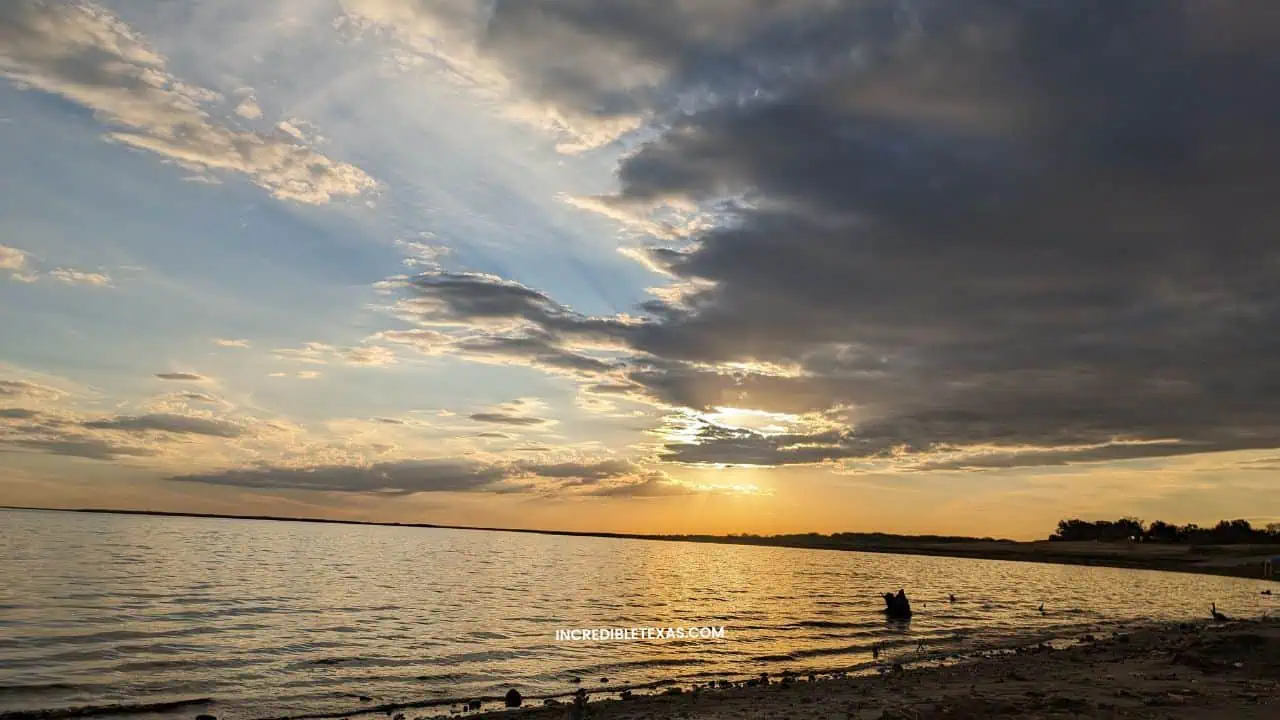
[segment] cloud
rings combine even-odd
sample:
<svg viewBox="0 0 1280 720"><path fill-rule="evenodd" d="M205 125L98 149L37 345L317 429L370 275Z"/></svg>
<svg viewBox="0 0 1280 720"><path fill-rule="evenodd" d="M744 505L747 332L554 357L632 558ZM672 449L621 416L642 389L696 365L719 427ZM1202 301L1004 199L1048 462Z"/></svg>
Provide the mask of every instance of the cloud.
<svg viewBox="0 0 1280 720"><path fill-rule="evenodd" d="M543 418L524 416L500 412L482 412L472 414L468 417L472 420L478 422L518 426L528 426L545 424L550 421Z"/></svg>
<svg viewBox="0 0 1280 720"><path fill-rule="evenodd" d="M0 270L19 271L23 270L26 265L27 253L19 249L7 246L0 245Z"/></svg>
<svg viewBox="0 0 1280 720"><path fill-rule="evenodd" d="M508 492L520 490L522 486L506 482L506 476L502 468L463 461L439 460L414 460L363 465L326 465L303 467L265 467L227 470L219 472L173 476L170 480L259 489L283 489L340 492L408 494L422 492Z"/></svg>
<svg viewBox="0 0 1280 720"><path fill-rule="evenodd" d="M422 2L418 0L342 0L350 16L364 25L390 29L405 45L465 84L507 100L507 115L545 127L561 136L560 150L572 153L601 147L625 135L706 102L704 95L714 90L730 101L745 99L850 56L859 36L880 31L885 19L862 11L868 2L833 3L828 0L651 3L644 0L536 0L482 4L470 2Z"/></svg>
<svg viewBox="0 0 1280 720"><path fill-rule="evenodd" d="M247 119L261 119L263 116L263 111L254 97L250 95L242 99L235 109L235 113Z"/></svg>
<svg viewBox="0 0 1280 720"><path fill-rule="evenodd" d="M23 438L0 442L0 452L6 444L21 449L35 451L45 454L104 461L111 461L128 457L148 457L156 455L158 451L152 448L135 446L95 437L64 437L62 438Z"/></svg>
<svg viewBox="0 0 1280 720"><path fill-rule="evenodd" d="M86 272L67 268L57 268L49 271L48 276L64 284L77 285L84 285L102 287L110 287L111 279L108 275L101 273Z"/></svg>
<svg viewBox="0 0 1280 720"><path fill-rule="evenodd" d="M224 402L218 398L207 393L193 392L184 392L175 394L178 399L213 404L220 404Z"/></svg>
<svg viewBox="0 0 1280 720"><path fill-rule="evenodd" d="M609 478L638 474L642 471L639 465L627 459L611 459L595 461L577 461L554 463L526 463L518 466L523 470L543 478L566 479L594 482Z"/></svg>
<svg viewBox="0 0 1280 720"><path fill-rule="evenodd" d="M408 255L402 262L409 267L421 267L436 270L440 269L440 259L451 252L447 246L432 244L418 240L411 240L401 239L396 241L396 245L404 249ZM429 239L433 237L428 233L424 233L422 237Z"/></svg>
<svg viewBox="0 0 1280 720"><path fill-rule="evenodd" d="M552 371L564 371L574 374L604 373L617 368L615 364L562 346L552 335L540 332L528 332L518 335L481 336L457 342L449 349L454 353L468 356L473 360L497 363L517 363Z"/></svg>
<svg viewBox="0 0 1280 720"><path fill-rule="evenodd" d="M169 73L164 59L150 49L138 35L95 3L48 3L35 0L11 0L0 6L0 74L21 87L58 95L93 112L109 129L106 138L126 146L153 153L167 161L201 173L220 171L239 173L280 199L320 205L336 197L358 195L376 186L373 180L361 170L279 137L237 130L214 121L201 105L217 97L215 93L185 84Z"/></svg>
<svg viewBox="0 0 1280 720"><path fill-rule="evenodd" d="M22 380L0 380L0 397L7 398L28 398L42 400L58 400L67 396L66 392L49 386Z"/></svg>
<svg viewBox="0 0 1280 720"><path fill-rule="evenodd" d="M347 363L358 366L375 367L396 364L396 357L394 352L388 348L376 346L363 347L351 348L342 353L342 357Z"/></svg>
<svg viewBox="0 0 1280 720"><path fill-rule="evenodd" d="M323 365L338 363L369 367L376 367L394 364L398 361L395 352L387 347L375 345L360 347L339 348L328 344L316 342L308 342L301 348L278 349L273 351L276 358L292 360L308 364Z"/></svg>
<svg viewBox="0 0 1280 720"><path fill-rule="evenodd" d="M469 492L567 494L678 494L661 473L649 470L629 460L578 458L570 461L551 462L484 463L470 460L442 459L405 459L367 464L321 464L302 466L261 466L175 476L170 480L263 489L285 489L361 493ZM623 485L632 489L624 492Z"/></svg>
<svg viewBox="0 0 1280 720"><path fill-rule="evenodd" d="M36 282L43 277L48 277L70 285L110 286L111 278L104 273L87 272L68 268L58 268L42 273L32 267L32 263L29 262L30 254L18 248L0 245L0 270L9 271L11 280L28 283ZM0 58L1 64L4 58Z"/></svg>
<svg viewBox="0 0 1280 720"><path fill-rule="evenodd" d="M487 274L429 271L394 283L404 294L394 307L399 316L423 326L411 331L390 331L374 336L393 342L409 344L430 355L452 354L487 363L524 365L566 375L587 377L607 374L619 368L612 355L625 347L625 337L638 327L632 318L625 316L603 318L586 316L558 303L540 291Z"/></svg>
<svg viewBox="0 0 1280 720"><path fill-rule="evenodd" d="M0 452L29 452L104 461L133 457L149 457L159 454L156 449L127 442L120 437L92 433L81 427L77 416L61 411L39 411L23 408L8 408L0 411ZM41 400L58 400L67 394L49 388L19 381L0 381L0 396L17 397Z"/></svg>
<svg viewBox="0 0 1280 720"><path fill-rule="evenodd" d="M697 490L680 483L656 477L651 477L642 480L604 485L584 493L589 496L604 497L645 498L679 496L697 494Z"/></svg>
<svg viewBox="0 0 1280 720"><path fill-rule="evenodd" d="M107 419L82 422L81 426L89 429L104 430L114 430L133 433L144 432L156 432L174 434L202 435L225 438L235 438L244 435L246 431L243 426L229 421L212 418L162 413L134 416L120 416Z"/></svg>
<svg viewBox="0 0 1280 720"><path fill-rule="evenodd" d="M208 378L198 374L186 372L167 372L163 373L156 373L155 377L162 380L168 381L191 382L205 382Z"/></svg>
<svg viewBox="0 0 1280 720"><path fill-rule="evenodd" d="M221 347L234 348L247 348L251 347L250 342L244 339L230 339L218 338L213 340L213 343Z"/></svg>
<svg viewBox="0 0 1280 720"><path fill-rule="evenodd" d="M597 201L620 212L703 207L714 220L677 246L645 249L645 260L675 279L674 288L642 306L643 318L581 316L540 290L487 275L430 272L406 281L403 311L427 327L465 329L471 346L536 358L550 347L563 354L609 347L605 384L623 386L661 407L707 410L724 406L790 413L829 413L841 429L775 435L710 426L690 441L672 441L664 458L677 462L783 464L895 458L894 462L1023 465L1280 446L1280 385L1271 369L1279 352L1278 217L1270 199L1280 193L1280 99L1272 91L1271 45L1280 32L1248 21L1266 8L1258 3L914 3L672 3L557 1L499 3L479 24L413 3L384 2L382 22L401 22L415 32L483 37L475 47L520 90L571 115L651 117L650 134L619 162L620 191ZM617 65L646 67L642 74L618 75ZM1246 26L1250 42L1225 41Z"/></svg>

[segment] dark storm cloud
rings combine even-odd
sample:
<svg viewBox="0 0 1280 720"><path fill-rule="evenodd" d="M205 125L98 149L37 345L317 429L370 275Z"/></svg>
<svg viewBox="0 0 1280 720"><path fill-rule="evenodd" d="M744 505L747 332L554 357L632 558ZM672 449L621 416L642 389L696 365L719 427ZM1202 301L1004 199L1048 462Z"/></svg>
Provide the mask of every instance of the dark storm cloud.
<svg viewBox="0 0 1280 720"><path fill-rule="evenodd" d="M155 377L159 379L168 381L191 382L202 382L207 379L199 374L183 372L168 372L164 373L156 373Z"/></svg>
<svg viewBox="0 0 1280 720"><path fill-rule="evenodd" d="M228 470L220 472L174 476L170 480L260 489L283 489L346 492L382 492L398 494L425 492L490 492L518 490L519 486L506 483L506 474L502 468L463 461L444 461L424 460L379 463L365 466L349 465L330 465L298 468L278 467L264 467Z"/></svg>
<svg viewBox="0 0 1280 720"><path fill-rule="evenodd" d="M559 370L577 374L602 373L615 369L615 365L593 357L564 348L549 334L541 332L514 336L490 336L463 341L454 346L455 352L500 361L515 361L553 371Z"/></svg>
<svg viewBox="0 0 1280 720"><path fill-rule="evenodd" d="M428 324L457 325L528 323L541 329L541 339L549 343L565 337L580 342L616 342L633 327L618 319L585 316L555 301L545 294L520 284L488 275L472 273L430 272L415 276L404 282L410 292L401 307Z"/></svg>
<svg viewBox="0 0 1280 720"><path fill-rule="evenodd" d="M126 432L159 432L175 434L187 434L229 438L239 437L245 433L245 429L236 423L210 418L161 413L134 416L120 416L108 419L81 422L82 427L99 430L114 430Z"/></svg>
<svg viewBox="0 0 1280 720"><path fill-rule="evenodd" d="M1274 200L1280 193L1280 16L1265 2L1051 2L977 0L921 2L777 3L499 2L484 46L536 95L576 110L663 112L664 92L711 90L621 163L615 204L640 206L669 199L706 203L736 196L728 221L681 248L652 250L651 260L681 279L704 281L678 302L649 302L643 324L581 317L535 290L486 277L437 275L415 282L426 315L473 322L504 320L531 325L564 351L586 342L622 344L632 352L623 375L656 401L699 409L723 405L802 413L848 407L849 430L834 437L774 437L712 429L695 444L671 446L667 460L772 464L879 457L952 448L1002 446L1007 452L959 462L1004 466L1280 446L1280 220ZM660 81L630 86L589 63L610 53L657 64ZM729 370L725 363L794 365L794 374ZM763 92L738 95L744 83Z"/></svg>
<svg viewBox="0 0 1280 720"><path fill-rule="evenodd" d="M459 10L471 5L412 0L344 0L344 5L357 14L384 22L395 17L410 34L424 25L428 36L446 35L462 41L499 66L521 94L579 120L658 115L676 111L677 101L696 102L690 91L716 91L729 100L785 87L797 77L851 63L853 42L887 32L897 20L908 19L898 3L816 0L703 0L696 2L637 0L502 0L484 5L479 17Z"/></svg>

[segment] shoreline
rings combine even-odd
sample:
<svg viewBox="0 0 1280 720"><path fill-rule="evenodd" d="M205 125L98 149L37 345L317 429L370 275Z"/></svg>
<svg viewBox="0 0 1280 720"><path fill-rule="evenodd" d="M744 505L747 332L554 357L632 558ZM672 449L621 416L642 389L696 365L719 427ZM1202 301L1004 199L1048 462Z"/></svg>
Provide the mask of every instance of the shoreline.
<svg viewBox="0 0 1280 720"><path fill-rule="evenodd" d="M1146 625L1058 649L1045 642L987 653L982 657L947 665L914 669L909 665L889 664L881 675L822 678L812 682L806 676L772 677L769 684L710 689L683 689L677 694L659 693L589 701L582 709L565 704L476 712L466 716L488 720L636 720L665 717L705 720L737 720L756 717L795 720L831 720L1019 717L1230 718L1273 718L1280 710L1280 621L1260 619L1222 622L1202 621ZM363 718L366 712L341 717ZM430 714L408 720L430 720Z"/></svg>
<svg viewBox="0 0 1280 720"><path fill-rule="evenodd" d="M575 708L574 691L524 696L521 708L502 709L502 695L474 695L467 698L438 698L371 704L362 707L277 716L254 716L253 720L652 720L663 717L687 720L741 720L745 718L776 718L780 720L895 720L929 718L1115 717L1132 718L1272 718L1280 711L1280 621L1265 616L1260 619L1171 621L1118 625L1105 629L1083 626L1054 633L1031 634L970 652L891 656L859 671L836 670L771 673L766 679L731 674L703 683L667 679L636 685L582 687L589 701ZM9 711L0 711L0 720L56 720L72 718L204 717L226 720L213 698L174 701ZM466 711L469 701L482 701L479 711Z"/></svg>
<svg viewBox="0 0 1280 720"><path fill-rule="evenodd" d="M815 542L811 544L772 542L768 537L750 538L731 536L660 535L467 526L425 523L405 523L309 518L86 508L43 508L0 505L0 510L102 514L306 523L518 533L556 536L638 540L906 555L1098 567L1234 577L1272 582L1280 582L1280 575L1263 577L1261 557L1280 555L1280 546L1205 546L1072 542L1026 541L973 539L944 542L918 540L908 536L892 536L890 541L860 540L845 544ZM1257 547L1270 548L1265 552L1255 551Z"/></svg>

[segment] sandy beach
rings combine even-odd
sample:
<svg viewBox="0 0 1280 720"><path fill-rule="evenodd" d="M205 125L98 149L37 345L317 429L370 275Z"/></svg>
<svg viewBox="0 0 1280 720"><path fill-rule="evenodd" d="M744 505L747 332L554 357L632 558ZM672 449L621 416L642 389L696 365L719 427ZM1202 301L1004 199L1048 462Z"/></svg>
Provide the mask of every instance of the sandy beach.
<svg viewBox="0 0 1280 720"><path fill-rule="evenodd" d="M770 678L770 684L712 690L684 688L621 700L616 693L597 693L580 711L567 704L543 705L544 700L529 700L538 707L476 714L477 717L529 720L655 720L662 718L721 720L756 718L775 720L828 720L962 718L1272 718L1280 716L1280 623L1262 620L1218 623L1202 622L1167 625L1114 634L1060 650L1041 645L952 666L917 669L887 669L881 676L848 678Z"/></svg>

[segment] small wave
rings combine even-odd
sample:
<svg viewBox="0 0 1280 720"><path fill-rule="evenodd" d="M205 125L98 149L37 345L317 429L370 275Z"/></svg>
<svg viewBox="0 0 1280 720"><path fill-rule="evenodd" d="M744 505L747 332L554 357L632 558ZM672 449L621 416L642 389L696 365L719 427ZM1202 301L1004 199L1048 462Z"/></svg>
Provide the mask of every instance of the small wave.
<svg viewBox="0 0 1280 720"><path fill-rule="evenodd" d="M325 657L308 661L304 664L317 665L334 665L353 661L357 658L345 657Z"/></svg>
<svg viewBox="0 0 1280 720"><path fill-rule="evenodd" d="M846 628L862 628L873 627L879 623L855 622L848 622L813 620L807 620L794 623L789 627L804 627L833 629Z"/></svg>
<svg viewBox="0 0 1280 720"><path fill-rule="evenodd" d="M11 711L0 712L0 720L59 720L63 718L75 718L132 713L147 713L164 712L196 705L207 705L214 701L210 698L196 698L183 700L154 703L125 703L106 705L91 705L74 707Z"/></svg>
<svg viewBox="0 0 1280 720"><path fill-rule="evenodd" d="M79 686L74 684L53 682L53 683L13 684L12 685L0 684L0 695L7 694L34 694L78 689Z"/></svg>
<svg viewBox="0 0 1280 720"><path fill-rule="evenodd" d="M693 657L686 658L676 657L674 658L653 658L604 664L591 667L573 669L556 673L557 676L568 674L578 676L589 677L610 672L618 673L622 671L666 667L688 667L713 664L710 660Z"/></svg>

